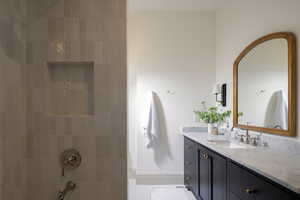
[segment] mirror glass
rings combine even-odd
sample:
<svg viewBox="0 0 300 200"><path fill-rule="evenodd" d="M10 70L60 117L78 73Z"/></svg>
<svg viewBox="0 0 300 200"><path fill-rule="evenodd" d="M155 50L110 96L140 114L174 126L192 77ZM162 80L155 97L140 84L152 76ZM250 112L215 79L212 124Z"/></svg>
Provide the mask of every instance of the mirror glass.
<svg viewBox="0 0 300 200"><path fill-rule="evenodd" d="M288 52L288 41L283 38L279 38L266 41L253 48L240 62L238 68L238 112L243 114L238 117L238 124L245 125L268 128L274 128L284 130L288 130Z"/></svg>

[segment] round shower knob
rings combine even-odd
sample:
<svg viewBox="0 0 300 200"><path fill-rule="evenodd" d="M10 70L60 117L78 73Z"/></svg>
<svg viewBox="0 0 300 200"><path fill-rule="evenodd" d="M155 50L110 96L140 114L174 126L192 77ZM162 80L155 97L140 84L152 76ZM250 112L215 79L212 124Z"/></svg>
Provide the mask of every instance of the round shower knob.
<svg viewBox="0 0 300 200"><path fill-rule="evenodd" d="M63 169L72 170L73 170L79 167L81 163L81 156L79 152L75 149L66 149L61 155L61 164Z"/></svg>

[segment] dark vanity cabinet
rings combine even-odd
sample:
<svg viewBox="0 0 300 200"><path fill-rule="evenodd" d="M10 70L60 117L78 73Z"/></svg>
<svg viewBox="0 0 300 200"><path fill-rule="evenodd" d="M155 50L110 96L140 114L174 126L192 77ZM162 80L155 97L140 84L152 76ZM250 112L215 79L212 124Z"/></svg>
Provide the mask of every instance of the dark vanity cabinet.
<svg viewBox="0 0 300 200"><path fill-rule="evenodd" d="M299 200L299 195L296 194L281 186L237 163L228 158L224 157L205 147L185 137L184 142L184 172L185 184L188 189L194 193L195 197L199 200Z"/></svg>
<svg viewBox="0 0 300 200"><path fill-rule="evenodd" d="M197 198L201 200L211 200L215 199L220 200L226 200L226 181L227 183L226 174L226 159L221 156L216 154L204 147L186 138L185 138L184 142L185 146L184 158L185 162L185 168L184 166L185 174L185 184L188 189L192 191Z"/></svg>

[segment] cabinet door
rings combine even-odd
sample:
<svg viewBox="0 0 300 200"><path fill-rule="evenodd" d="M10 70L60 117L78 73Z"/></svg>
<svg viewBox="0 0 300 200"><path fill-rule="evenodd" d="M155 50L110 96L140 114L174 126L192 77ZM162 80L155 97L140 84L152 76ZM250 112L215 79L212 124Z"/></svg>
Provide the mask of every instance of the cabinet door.
<svg viewBox="0 0 300 200"><path fill-rule="evenodd" d="M202 200L210 200L211 195L210 191L211 191L210 183L211 184L210 178L211 178L210 174L211 160L207 149L206 149L201 146L199 148L199 194Z"/></svg>
<svg viewBox="0 0 300 200"><path fill-rule="evenodd" d="M212 180L211 186L212 192L211 190L212 195L211 200L226 200L227 192L227 163L226 159L219 155L214 153L212 153L210 154L211 160L211 182Z"/></svg>
<svg viewBox="0 0 300 200"><path fill-rule="evenodd" d="M186 138L184 140L184 183L186 187L194 193L194 195L198 196L198 150L198 144Z"/></svg>

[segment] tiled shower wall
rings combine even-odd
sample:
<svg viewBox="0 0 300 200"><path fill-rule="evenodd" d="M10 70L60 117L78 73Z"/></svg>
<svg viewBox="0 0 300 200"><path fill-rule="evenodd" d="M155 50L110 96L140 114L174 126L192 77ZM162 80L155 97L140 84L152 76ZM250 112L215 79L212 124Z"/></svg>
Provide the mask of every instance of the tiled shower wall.
<svg viewBox="0 0 300 200"><path fill-rule="evenodd" d="M126 199L127 194L126 189L127 182L126 177L126 0L28 0L28 27L26 78L28 86L27 102L28 148L27 156L28 160L28 200L55 200L58 190L69 180L75 181L78 186L70 198L76 200L102 199L117 200ZM50 115L48 106L49 94L48 87L49 81L47 67L47 62L86 62L94 62L94 110L93 115ZM66 173L65 177L61 177L61 168L58 161L60 153L64 150L71 147L79 150L83 158L82 165L75 171Z"/></svg>
<svg viewBox="0 0 300 200"><path fill-rule="evenodd" d="M77 187L68 199L100 199L119 200L127 198L126 127L126 0L0 0L0 109L1 113L0 168L1 199L8 200L51 200L56 199L58 191L63 187L66 181L72 180L77 183ZM47 68L47 62L87 62L94 62L94 112L90 115L54 115L49 112L49 78ZM81 166L75 171L67 172L63 178L59 160L60 153L68 148L75 148L79 150L83 158Z"/></svg>
<svg viewBox="0 0 300 200"><path fill-rule="evenodd" d="M25 27L26 21L26 8L25 1L21 0L16 0L12 1L8 0L1 0L0 3L0 200L16 200L23 199L26 194L26 177L27 171L25 155L26 123L25 119L26 115L25 102L24 69L26 37Z"/></svg>

